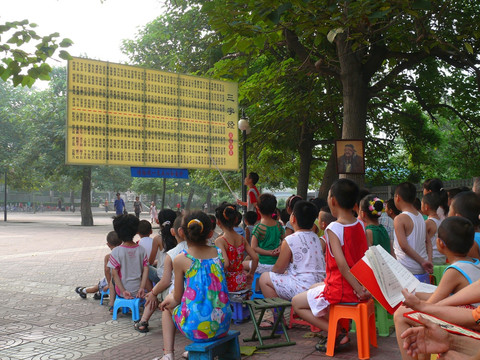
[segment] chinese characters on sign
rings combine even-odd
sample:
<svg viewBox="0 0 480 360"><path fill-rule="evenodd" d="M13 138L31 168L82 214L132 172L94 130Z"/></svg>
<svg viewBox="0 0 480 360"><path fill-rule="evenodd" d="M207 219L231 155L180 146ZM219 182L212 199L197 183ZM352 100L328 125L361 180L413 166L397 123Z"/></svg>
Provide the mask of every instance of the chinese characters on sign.
<svg viewBox="0 0 480 360"><path fill-rule="evenodd" d="M68 65L67 164L115 165L174 168L212 168L209 153L219 168L227 170L238 170L238 133L235 129L238 113L238 89L236 83L146 69L136 67L86 59L73 58Z"/></svg>

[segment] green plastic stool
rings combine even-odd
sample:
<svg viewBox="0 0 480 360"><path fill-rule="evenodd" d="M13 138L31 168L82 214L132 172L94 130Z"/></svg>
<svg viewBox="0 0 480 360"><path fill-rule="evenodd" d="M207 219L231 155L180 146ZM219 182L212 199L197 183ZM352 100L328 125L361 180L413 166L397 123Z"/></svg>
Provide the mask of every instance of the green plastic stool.
<svg viewBox="0 0 480 360"><path fill-rule="evenodd" d="M445 270L450 264L447 264L443 265L434 265L433 274L433 275L435 278L435 285L437 285L439 284Z"/></svg>
<svg viewBox="0 0 480 360"><path fill-rule="evenodd" d="M380 303L375 300L375 315L376 325L377 331L379 336L386 337L390 336L390 327L394 326L393 315L389 314L383 307ZM356 332L356 324L352 320L350 332Z"/></svg>
<svg viewBox="0 0 480 360"><path fill-rule="evenodd" d="M378 335L384 337L388 337L390 334L390 327L395 325L394 324L393 316L387 312L380 303L375 300L375 315L377 331L378 331Z"/></svg>

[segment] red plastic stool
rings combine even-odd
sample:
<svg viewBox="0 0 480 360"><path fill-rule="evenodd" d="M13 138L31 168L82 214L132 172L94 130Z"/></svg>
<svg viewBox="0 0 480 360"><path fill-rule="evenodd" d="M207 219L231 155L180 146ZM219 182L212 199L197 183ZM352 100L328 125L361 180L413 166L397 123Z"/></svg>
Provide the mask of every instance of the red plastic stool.
<svg viewBox="0 0 480 360"><path fill-rule="evenodd" d="M340 304L330 305L328 335L326 356L334 356L335 343L337 331L337 324L340 319L350 319L355 321L357 337L358 357L360 359L370 359L370 343L377 348L377 342L375 320L375 307L373 299L370 299L366 302L355 304Z"/></svg>
<svg viewBox="0 0 480 360"><path fill-rule="evenodd" d="M291 329L294 323L295 324L307 326L310 326L311 332L320 332L321 330L322 329L318 328L304 320L299 317L294 312L294 310L292 306L290 309L290 318L288 328Z"/></svg>

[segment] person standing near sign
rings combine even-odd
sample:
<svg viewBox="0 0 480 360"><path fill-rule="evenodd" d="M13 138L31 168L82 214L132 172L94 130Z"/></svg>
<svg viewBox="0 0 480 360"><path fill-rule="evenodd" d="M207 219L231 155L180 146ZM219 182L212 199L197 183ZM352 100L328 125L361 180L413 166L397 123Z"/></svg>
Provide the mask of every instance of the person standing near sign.
<svg viewBox="0 0 480 360"><path fill-rule="evenodd" d="M157 211L156 206L154 201L151 201L150 209L150 213L151 223L153 224L157 222Z"/></svg>
<svg viewBox="0 0 480 360"><path fill-rule="evenodd" d="M260 220L260 215L256 208L256 205L258 201L260 194L256 186L259 179L259 175L254 172L250 172L244 181L244 185L248 186L249 190L247 194L247 200L248 201L244 202L238 199L237 202L238 205L245 206L247 207L247 211L257 211L257 220Z"/></svg>
<svg viewBox="0 0 480 360"><path fill-rule="evenodd" d="M143 210L141 202L139 199L138 195L135 199L134 204L133 202L134 210L135 214L138 219L140 215L140 214Z"/></svg>
<svg viewBox="0 0 480 360"><path fill-rule="evenodd" d="M114 202L114 208L117 216L123 214L125 207L125 203L123 199L121 199L120 194L121 193L118 193L116 194L117 198Z"/></svg>

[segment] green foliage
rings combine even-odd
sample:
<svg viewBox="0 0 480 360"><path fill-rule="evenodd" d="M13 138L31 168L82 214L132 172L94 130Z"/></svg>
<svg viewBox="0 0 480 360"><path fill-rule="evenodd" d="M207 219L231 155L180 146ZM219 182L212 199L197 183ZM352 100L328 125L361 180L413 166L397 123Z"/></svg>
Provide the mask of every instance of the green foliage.
<svg viewBox="0 0 480 360"><path fill-rule="evenodd" d="M5 54L0 58L3 63L0 67L0 78L5 81L10 78L15 86L19 85L31 87L37 79L44 80L50 80L50 73L53 69L45 62L52 57L59 48L67 48L74 43L69 39L62 39L59 43L59 33L54 33L42 37L33 30L37 25L26 20L2 23L0 26L0 35L7 38L6 43L0 43L0 52ZM66 60L71 57L64 49L59 52L59 58ZM36 42L32 54L23 49L32 42Z"/></svg>

